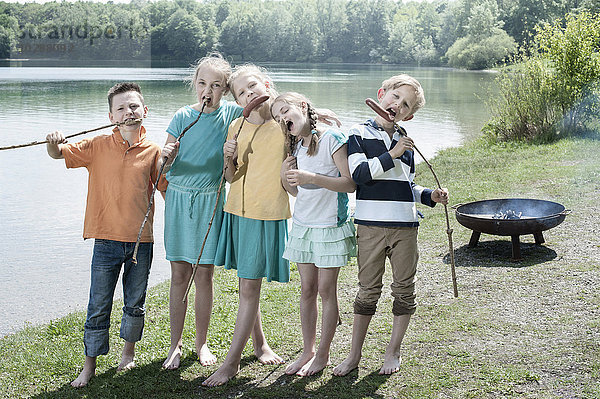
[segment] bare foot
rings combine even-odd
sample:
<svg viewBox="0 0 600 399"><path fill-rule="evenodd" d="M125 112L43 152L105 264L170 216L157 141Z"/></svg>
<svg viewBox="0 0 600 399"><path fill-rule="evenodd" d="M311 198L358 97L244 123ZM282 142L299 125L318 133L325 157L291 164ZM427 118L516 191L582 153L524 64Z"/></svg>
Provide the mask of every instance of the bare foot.
<svg viewBox="0 0 600 399"><path fill-rule="evenodd" d="M163 363L162 367L163 369L172 370L179 368L180 364L180 360L182 353L181 346L174 346L176 347L171 347L166 359Z"/></svg>
<svg viewBox="0 0 600 399"><path fill-rule="evenodd" d="M297 375L302 376L311 376L320 372L326 367L330 365L330 361L328 357L324 359L315 355L300 371L298 371Z"/></svg>
<svg viewBox="0 0 600 399"><path fill-rule="evenodd" d="M121 361L117 368L117 372L119 372L129 370L135 367L135 363L133 359L134 358L127 358L123 357Z"/></svg>
<svg viewBox="0 0 600 399"><path fill-rule="evenodd" d="M207 345L208 344L203 344L199 350L197 346L196 349L198 354L199 360L202 366L207 366L216 364L217 360L216 356L212 354L210 350Z"/></svg>
<svg viewBox="0 0 600 399"><path fill-rule="evenodd" d="M337 376L344 376L351 372L352 371L357 368L360 361L360 356L357 358L355 358L348 356L344 361L333 369L333 374Z"/></svg>
<svg viewBox="0 0 600 399"><path fill-rule="evenodd" d="M230 365L224 364L214 373L205 380L201 385L208 387L214 387L222 385L226 383L239 372L239 363L235 365Z"/></svg>
<svg viewBox="0 0 600 399"><path fill-rule="evenodd" d="M259 362L265 365L272 365L281 364L285 362L280 356L273 352L271 348L267 345L262 346L264 347L259 348L255 348L254 353L257 358L258 358Z"/></svg>
<svg viewBox="0 0 600 399"><path fill-rule="evenodd" d="M128 370L135 367L134 359L135 353L135 343L131 342L125 341L122 353L122 358L120 363L117 368L117 372Z"/></svg>
<svg viewBox="0 0 600 399"><path fill-rule="evenodd" d="M314 352L303 352L299 358L293 363L288 366L285 371L286 374L291 375L295 374L301 370L303 366L307 364L314 356Z"/></svg>
<svg viewBox="0 0 600 399"><path fill-rule="evenodd" d="M96 358L88 357L86 355L86 358L83 369L75 380L71 382L71 386L76 388L80 388L86 386L91 378L95 375L96 363Z"/></svg>
<svg viewBox="0 0 600 399"><path fill-rule="evenodd" d="M401 357L397 356L392 356L388 359L387 357L384 361L384 363L379 373L381 375L389 375L399 371L401 362Z"/></svg>

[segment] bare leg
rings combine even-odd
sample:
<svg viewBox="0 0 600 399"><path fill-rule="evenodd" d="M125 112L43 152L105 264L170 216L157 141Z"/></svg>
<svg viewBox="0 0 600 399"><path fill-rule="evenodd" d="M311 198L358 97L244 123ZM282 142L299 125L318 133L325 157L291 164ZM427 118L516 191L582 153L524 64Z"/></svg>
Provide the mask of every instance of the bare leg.
<svg viewBox="0 0 600 399"><path fill-rule="evenodd" d="M122 353L122 358L120 363L117 368L117 372L128 370L134 368L135 366L134 358L135 354L135 343L131 342L125 341Z"/></svg>
<svg viewBox="0 0 600 399"><path fill-rule="evenodd" d="M83 369L75 380L71 382L71 386L76 388L80 388L86 386L91 378L95 375L96 363L96 357L92 357L86 356L84 365Z"/></svg>
<svg viewBox="0 0 600 399"><path fill-rule="evenodd" d="M231 346L223 364L219 368L219 369L205 380L201 385L212 387L225 384L228 380L237 374L243 350L256 323L259 306L260 292L262 279L255 279L255 280L240 278L239 281L239 306Z"/></svg>
<svg viewBox="0 0 600 399"><path fill-rule="evenodd" d="M318 292L318 283L319 273L314 264L297 263L301 281L300 313L302 334L303 338L303 352L297 360L286 368L285 373L290 375L298 373L315 355L316 329L318 314L317 296Z"/></svg>
<svg viewBox="0 0 600 399"><path fill-rule="evenodd" d="M357 368L361 358L361 354L368 327L372 317L371 315L365 315L355 314L354 317L351 350L347 358L340 364L333 369L333 374L337 376L342 376L346 375L356 368Z"/></svg>
<svg viewBox="0 0 600 399"><path fill-rule="evenodd" d="M399 369L401 361L400 352L400 347L404 336L410 322L411 314L406 314L408 315L394 316L392 335L384 357L384 363L379 373L380 374L391 374L397 372Z"/></svg>
<svg viewBox="0 0 600 399"><path fill-rule="evenodd" d="M170 326L170 349L166 359L161 367L172 370L179 368L180 363L180 359L182 352L182 336L187 308L187 301L182 302L183 297L187 288L187 285L192 273L191 264L186 262L179 262L171 261L171 278L169 298Z"/></svg>
<svg viewBox="0 0 600 399"><path fill-rule="evenodd" d="M213 281L214 265L199 265L195 277L195 285L196 289L195 300L195 317L196 333L195 346L201 365L206 366L216 364L217 358L211 352L207 344L207 335L213 303Z"/></svg>
<svg viewBox="0 0 600 399"><path fill-rule="evenodd" d="M305 376L310 376L320 372L331 363L329 356L331 343L333 339L339 318L339 312L337 294L337 281L339 272L339 268L323 268L318 270L318 290L322 300L322 321L320 343L317 351L310 364L306 364L298 373L298 375Z"/></svg>
<svg viewBox="0 0 600 399"><path fill-rule="evenodd" d="M260 305L259 306L255 322L251 334L255 356L257 357L260 363L267 365L271 365L284 363L283 359L272 350L268 344L262 327Z"/></svg>

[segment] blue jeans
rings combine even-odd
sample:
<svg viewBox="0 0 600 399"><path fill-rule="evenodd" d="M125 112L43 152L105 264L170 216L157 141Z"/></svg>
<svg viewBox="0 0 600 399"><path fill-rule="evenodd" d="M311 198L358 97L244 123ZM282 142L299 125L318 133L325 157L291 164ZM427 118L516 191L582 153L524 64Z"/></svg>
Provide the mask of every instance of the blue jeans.
<svg viewBox="0 0 600 399"><path fill-rule="evenodd" d="M114 292L122 266L124 265L122 281L124 304L120 332L120 337L129 342L136 342L141 339L144 323L145 310L144 305L153 253L153 243L140 243L137 258L137 264L133 264L132 257L135 243L131 243L100 239L95 239L91 269L90 292L84 334L85 355L91 357L108 354L109 348L109 338L110 316L112 308Z"/></svg>

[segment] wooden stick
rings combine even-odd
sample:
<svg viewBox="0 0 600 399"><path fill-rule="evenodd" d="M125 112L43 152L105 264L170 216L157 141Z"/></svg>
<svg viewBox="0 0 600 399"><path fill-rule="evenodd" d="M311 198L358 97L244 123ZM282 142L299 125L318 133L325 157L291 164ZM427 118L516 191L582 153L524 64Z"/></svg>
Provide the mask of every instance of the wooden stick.
<svg viewBox="0 0 600 399"><path fill-rule="evenodd" d="M192 273L182 300L183 303L186 303L192 285L197 271L198 266L200 263L204 248L218 207L219 200L222 190L224 183L224 177L227 170L227 166L229 158L226 158L224 165L217 192L217 197L211 218L204 238L200 250L199 255L196 262L192 266ZM234 137L236 141L240 133L243 125L245 121L245 117L244 117L237 132Z"/></svg>
<svg viewBox="0 0 600 399"><path fill-rule="evenodd" d="M454 297L458 297L457 280L456 281L455 263L452 236L453 231L450 227L449 216L447 206L448 205L444 204L446 223L449 247L449 252L451 264L451 271L454 295ZM367 105L375 111L379 115L387 121L393 123L395 128L400 132L404 132L404 130L400 128L389 113L381 107L378 103L368 97L365 101ZM439 189L442 189L438 178L432 166L429 162L423 155L417 147L413 145L413 147L427 165L429 168L434 178Z"/></svg>
<svg viewBox="0 0 600 399"><path fill-rule="evenodd" d="M149 199L149 203L142 223L139 230L137 238L132 257L132 261L137 264L137 255L142 234L152 208L155 193L167 161L167 157L164 157L156 180L153 186L153 190ZM196 119L185 128L183 130L177 138L176 142L180 141L188 130L197 123L201 116L208 101L204 99L204 101L201 110L198 115Z"/></svg>
<svg viewBox="0 0 600 399"><path fill-rule="evenodd" d="M227 170L228 158L224 161L224 165L217 192L217 197L211 218L204 238L201 246L199 255L195 264L192 265L192 273L182 300L183 303L186 303L191 287L193 283L198 266L200 263L203 252L218 206L220 196L224 183L225 174ZM255 98L247 104L243 111L243 118L237 132L234 137L234 140L237 140L243 125L246 119L250 114L253 109L264 102L269 99L270 96L264 95Z"/></svg>
<svg viewBox="0 0 600 399"><path fill-rule="evenodd" d="M204 248L215 217L218 206L219 200L222 190L224 183L225 169L221 176L217 192L217 197L211 218L209 222L207 230L201 246L199 255L196 262L192 267L192 274L189 281L184 295L182 299L182 303L186 303L189 293L191 289L198 266L200 263Z"/></svg>
<svg viewBox="0 0 600 399"><path fill-rule="evenodd" d="M88 130L86 130L66 136L64 137L67 139L81 135L115 126L130 125L138 123L142 121L142 119L137 119L133 120L129 120L124 122L114 123L107 125ZM20 148L49 143L45 140L43 141L34 141L29 143L23 144L4 147L0 147L0 150L4 150Z"/></svg>

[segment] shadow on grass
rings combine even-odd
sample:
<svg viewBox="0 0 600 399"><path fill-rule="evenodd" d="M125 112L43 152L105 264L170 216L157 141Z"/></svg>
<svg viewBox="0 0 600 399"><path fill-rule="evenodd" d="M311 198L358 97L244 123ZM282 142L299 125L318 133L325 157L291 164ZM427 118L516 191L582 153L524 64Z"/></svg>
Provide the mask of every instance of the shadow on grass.
<svg viewBox="0 0 600 399"><path fill-rule="evenodd" d="M380 399L387 397L376 393L390 376L382 376L375 371L359 379L358 369L343 377L331 376L331 368L310 377L291 376L284 374L286 364L274 366L255 378L241 376L235 377L225 385L213 388L201 387L206 375L182 378L182 374L189 368L195 365L197 361L195 356L182 357L181 366L176 370L162 370L162 359L118 374L115 367L97 374L86 387L76 389L66 383L54 390L43 392L31 397L37 399L99 398L97 399L120 398L163 399L195 396L217 398L243 397L248 398L345 398L366 397ZM241 368L257 361L253 355L242 359Z"/></svg>
<svg viewBox="0 0 600 399"><path fill-rule="evenodd" d="M496 238L492 240L480 240L476 247L471 248L467 244L460 247L455 247L455 263L457 267L502 267L521 268L543 263L553 260L559 255L552 249L543 245L539 245L532 243L520 242L520 250L522 259L518 261L512 260L512 243L509 237L503 239L496 236L491 236ZM450 263L449 254L444 257L444 263Z"/></svg>
<svg viewBox="0 0 600 399"><path fill-rule="evenodd" d="M102 373L98 373L90 381L87 386L78 389L71 387L68 382L55 390L41 393L31 397L36 399L91 398L138 398L145 399L186 397L198 393L199 387L198 378L192 380L182 379L182 373L188 368L195 364L197 357L191 356L186 356L182 358L180 367L176 370L162 370L163 359L141 366L136 367L128 371L117 373L114 367Z"/></svg>
<svg viewBox="0 0 600 399"><path fill-rule="evenodd" d="M327 368L321 372L309 377L302 377L283 374L267 385L261 385L273 374L284 370L279 368L267 374L262 380L247 381L240 385L240 380L233 380L227 384L221 394L225 397L266 398L334 398L338 399L349 398L360 398L365 397L377 399L382 399L388 396L375 393L384 385L390 376L386 375L379 375L377 370L359 379L358 368L344 377L336 377L331 374L331 368ZM323 382L324 373L330 378ZM206 388L205 393L212 392Z"/></svg>

